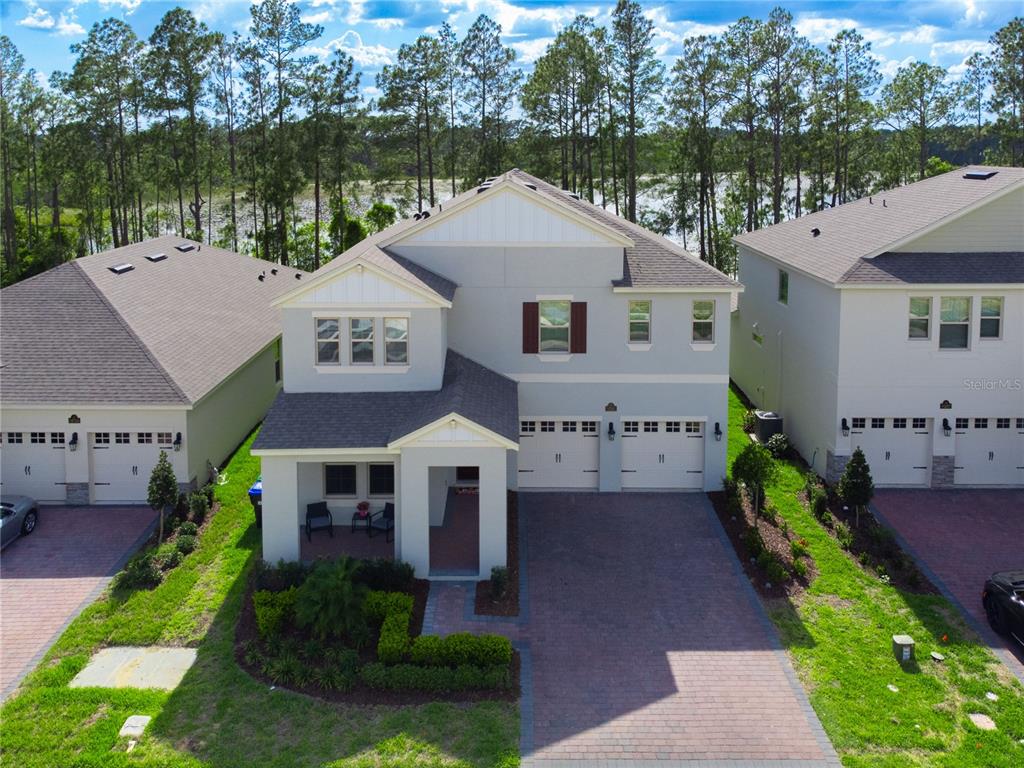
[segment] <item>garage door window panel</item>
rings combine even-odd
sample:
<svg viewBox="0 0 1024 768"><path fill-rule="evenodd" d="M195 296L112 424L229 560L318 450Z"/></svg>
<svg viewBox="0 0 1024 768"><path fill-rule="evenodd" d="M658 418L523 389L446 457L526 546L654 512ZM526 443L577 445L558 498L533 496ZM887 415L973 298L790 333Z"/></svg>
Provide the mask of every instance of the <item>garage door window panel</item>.
<svg viewBox="0 0 1024 768"><path fill-rule="evenodd" d="M910 297L909 302L909 321L908 338L913 340L918 339L930 339L931 297Z"/></svg>
<svg viewBox="0 0 1024 768"><path fill-rule="evenodd" d="M62 446L65 445L65 433L60 433L55 432L50 434L50 441L51 445L58 445Z"/></svg>
<svg viewBox="0 0 1024 768"><path fill-rule="evenodd" d="M693 302L692 313L692 342L699 344L714 344L714 324L715 302L711 300L699 300Z"/></svg>
<svg viewBox="0 0 1024 768"><path fill-rule="evenodd" d="M94 444L99 445L110 445L110 433L96 433L94 437Z"/></svg>
<svg viewBox="0 0 1024 768"><path fill-rule="evenodd" d="M1001 338L1001 323L1003 312L1003 299L1000 297L982 297L981 304L980 337L984 339L997 339Z"/></svg>
<svg viewBox="0 0 1024 768"><path fill-rule="evenodd" d="M941 303L939 345L940 349L968 349L970 336L970 325L971 301L970 297L942 297Z"/></svg>
<svg viewBox="0 0 1024 768"><path fill-rule="evenodd" d="M340 364L340 323L338 318L321 318L316 320L317 360L317 365L335 365Z"/></svg>
<svg viewBox="0 0 1024 768"><path fill-rule="evenodd" d="M324 466L325 496L330 497L354 497L356 493L356 464L328 464Z"/></svg>
<svg viewBox="0 0 1024 768"><path fill-rule="evenodd" d="M10 444L23 444L23 434L19 432L17 433L13 432L9 432L7 435L7 442Z"/></svg>
<svg viewBox="0 0 1024 768"><path fill-rule="evenodd" d="M153 444L153 433L149 432L137 433L137 442L140 444Z"/></svg>
<svg viewBox="0 0 1024 768"><path fill-rule="evenodd" d="M158 432L157 435L157 442L163 447L171 447L173 439L170 432Z"/></svg>
<svg viewBox="0 0 1024 768"><path fill-rule="evenodd" d="M42 432L30 432L30 444L46 444L46 434Z"/></svg>

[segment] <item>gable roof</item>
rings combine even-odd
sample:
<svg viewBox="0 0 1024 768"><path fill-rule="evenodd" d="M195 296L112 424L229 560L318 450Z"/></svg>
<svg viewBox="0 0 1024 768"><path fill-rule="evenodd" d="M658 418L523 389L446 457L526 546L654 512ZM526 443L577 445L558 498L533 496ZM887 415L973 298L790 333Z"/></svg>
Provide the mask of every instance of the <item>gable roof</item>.
<svg viewBox="0 0 1024 768"><path fill-rule="evenodd" d="M993 284L1024 283L1024 252L972 252L956 253L888 252L870 259L860 259L842 278L840 282L845 285L868 284L872 285L937 284Z"/></svg>
<svg viewBox="0 0 1024 768"><path fill-rule="evenodd" d="M994 199L1024 186L1024 168L970 166L888 191L737 236L736 242L817 278L836 284L863 258L869 259L895 248ZM968 174L995 174L985 179L964 178ZM817 229L820 233L814 237L812 229Z"/></svg>
<svg viewBox="0 0 1024 768"><path fill-rule="evenodd" d="M615 287L640 289L703 288L718 290L742 290L741 285L671 241L624 219L596 205L574 197L570 193L518 169L512 169L476 187L471 188L429 210L427 218L407 218L357 244L318 270L314 279L344 267L351 259L374 249L409 268L412 262L388 251L388 246L433 223L437 217L454 215L485 195L492 194L504 187L511 187L521 193L538 196L540 203L559 210L572 219L589 221L590 225L624 247L624 278L613 283ZM451 281L420 266L414 265L434 279L454 285Z"/></svg>
<svg viewBox="0 0 1024 768"><path fill-rule="evenodd" d="M253 446L254 451L279 450L367 448L384 448L399 439L454 413L514 443L518 442L518 402L517 383L453 351L448 349L442 387L436 391L325 393L280 393L268 413Z"/></svg>
<svg viewBox="0 0 1024 768"><path fill-rule="evenodd" d="M187 404L198 401L280 335L280 321L270 301L294 286L300 271L170 235L77 259L38 276L3 289L0 299L3 326L0 349L3 402L34 403ZM128 262L134 268L119 275L110 268ZM165 253L164 259L153 263L145 257ZM182 253L175 247L187 243L194 247Z"/></svg>

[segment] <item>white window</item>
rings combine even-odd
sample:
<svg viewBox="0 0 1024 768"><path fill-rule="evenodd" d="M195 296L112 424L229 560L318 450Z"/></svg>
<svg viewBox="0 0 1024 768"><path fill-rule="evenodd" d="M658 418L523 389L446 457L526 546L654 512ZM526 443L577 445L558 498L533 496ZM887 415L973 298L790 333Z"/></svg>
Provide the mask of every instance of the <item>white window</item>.
<svg viewBox="0 0 1024 768"><path fill-rule="evenodd" d="M981 297L981 305L980 338L999 339L1001 336L1001 322L1003 311L1003 301L1002 297Z"/></svg>
<svg viewBox="0 0 1024 768"><path fill-rule="evenodd" d="M355 365L372 365L374 361L374 322L372 318L351 318L349 322L350 332L350 362Z"/></svg>
<svg viewBox="0 0 1024 768"><path fill-rule="evenodd" d="M714 322L715 300L694 300L692 311L692 342L697 343L714 343Z"/></svg>
<svg viewBox="0 0 1024 768"><path fill-rule="evenodd" d="M33 444L46 444L46 433L42 432L30 432L30 442Z"/></svg>
<svg viewBox="0 0 1024 768"><path fill-rule="evenodd" d="M64 433L55 432L50 434L50 443L58 445L65 445L65 437Z"/></svg>
<svg viewBox="0 0 1024 768"><path fill-rule="evenodd" d="M778 270L778 300L780 304L788 305L789 284L789 273L783 270Z"/></svg>
<svg viewBox="0 0 1024 768"><path fill-rule="evenodd" d="M115 444L124 445L130 444L130 433L126 432L115 432Z"/></svg>
<svg viewBox="0 0 1024 768"><path fill-rule="evenodd" d="M988 418L974 418L974 429L988 429Z"/></svg>
<svg viewBox="0 0 1024 768"><path fill-rule="evenodd" d="M885 419L878 417L871 417L871 429L883 429L885 426Z"/></svg>
<svg viewBox="0 0 1024 768"><path fill-rule="evenodd" d="M639 422L634 420L628 420L623 422L623 429L624 433L634 434L639 432Z"/></svg>
<svg viewBox="0 0 1024 768"><path fill-rule="evenodd" d="M384 318L385 351L385 364L394 365L407 365L409 361L409 338L408 334L409 328L409 322L407 318Z"/></svg>
<svg viewBox="0 0 1024 768"><path fill-rule="evenodd" d="M629 343L651 343L651 303L648 299L640 301L630 301L628 306L629 318Z"/></svg>
<svg viewBox="0 0 1024 768"><path fill-rule="evenodd" d="M539 352L544 353L568 353L570 349L570 332L571 300L549 300L539 302Z"/></svg>
<svg viewBox="0 0 1024 768"><path fill-rule="evenodd" d="M96 433L94 437L94 443L98 445L108 445L110 442L110 433L103 432L105 433Z"/></svg>
<svg viewBox="0 0 1024 768"><path fill-rule="evenodd" d="M577 432L577 421L562 421L562 432Z"/></svg>
<svg viewBox="0 0 1024 768"><path fill-rule="evenodd" d="M931 297L911 297L909 300L909 321L908 338L913 339L926 339L930 338Z"/></svg>
<svg viewBox="0 0 1024 768"><path fill-rule="evenodd" d="M971 297L941 297L939 347L943 349L967 349L969 345L970 329Z"/></svg>
<svg viewBox="0 0 1024 768"><path fill-rule="evenodd" d="M907 418L893 418L893 429L905 429L907 426Z"/></svg>
<svg viewBox="0 0 1024 768"><path fill-rule="evenodd" d="M866 426L866 417L852 417L852 429L864 429Z"/></svg>
<svg viewBox="0 0 1024 768"><path fill-rule="evenodd" d="M161 445L168 445L168 446L172 444L172 436L170 432L157 432L157 442Z"/></svg>
<svg viewBox="0 0 1024 768"><path fill-rule="evenodd" d="M584 433L597 433L597 421L581 421L581 431Z"/></svg>
<svg viewBox="0 0 1024 768"><path fill-rule="evenodd" d="M536 421L521 421L520 432L526 434L531 434L536 432Z"/></svg>
<svg viewBox="0 0 1024 768"><path fill-rule="evenodd" d="M681 430L681 422L677 421L667 421L665 425L665 431L668 433L679 433Z"/></svg>
<svg viewBox="0 0 1024 768"><path fill-rule="evenodd" d="M658 422L654 421L644 421L643 426L643 431L646 433L656 433L659 431Z"/></svg>
<svg viewBox="0 0 1024 768"><path fill-rule="evenodd" d="M23 444L23 434L19 432L8 432L7 435L7 442L10 444Z"/></svg>
<svg viewBox="0 0 1024 768"><path fill-rule="evenodd" d="M153 444L153 432L141 432L137 434L137 442L140 444Z"/></svg>
<svg viewBox="0 0 1024 768"><path fill-rule="evenodd" d="M1009 429L1010 425L1010 418L996 418L996 429Z"/></svg>
<svg viewBox="0 0 1024 768"><path fill-rule="evenodd" d="M318 318L316 322L317 355L316 359L317 365L334 364L340 364L340 327L338 318Z"/></svg>
<svg viewBox="0 0 1024 768"><path fill-rule="evenodd" d="M550 433L555 431L555 421L541 421L541 432L546 432Z"/></svg>
<svg viewBox="0 0 1024 768"><path fill-rule="evenodd" d="M701 434L701 422L693 421L686 421L685 424L685 432L688 434Z"/></svg>
<svg viewBox="0 0 1024 768"><path fill-rule="evenodd" d="M912 426L914 430L922 429L926 429L927 423L927 418L913 418L912 422Z"/></svg>
<svg viewBox="0 0 1024 768"><path fill-rule="evenodd" d="M969 418L955 418L955 425L956 429L967 429L969 426Z"/></svg>

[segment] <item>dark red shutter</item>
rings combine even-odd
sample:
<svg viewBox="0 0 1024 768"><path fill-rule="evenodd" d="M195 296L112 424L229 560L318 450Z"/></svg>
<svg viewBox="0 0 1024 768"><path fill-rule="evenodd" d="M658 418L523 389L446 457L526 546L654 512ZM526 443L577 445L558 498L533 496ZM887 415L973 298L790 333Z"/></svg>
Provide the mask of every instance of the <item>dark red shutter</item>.
<svg viewBox="0 0 1024 768"><path fill-rule="evenodd" d="M524 302L522 306L523 326L522 346L524 354L539 352L539 302Z"/></svg>
<svg viewBox="0 0 1024 768"><path fill-rule="evenodd" d="M575 353L586 353L587 349L587 302L572 302L571 307L570 334L570 352Z"/></svg>

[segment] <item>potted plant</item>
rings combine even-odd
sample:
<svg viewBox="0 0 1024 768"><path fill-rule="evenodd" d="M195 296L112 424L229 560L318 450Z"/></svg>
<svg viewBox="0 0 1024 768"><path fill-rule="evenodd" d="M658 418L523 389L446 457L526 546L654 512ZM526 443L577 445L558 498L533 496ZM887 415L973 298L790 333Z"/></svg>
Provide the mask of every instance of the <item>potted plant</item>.
<svg viewBox="0 0 1024 768"><path fill-rule="evenodd" d="M369 515L370 503L367 501L360 501L356 506L357 515L361 518L365 518Z"/></svg>

